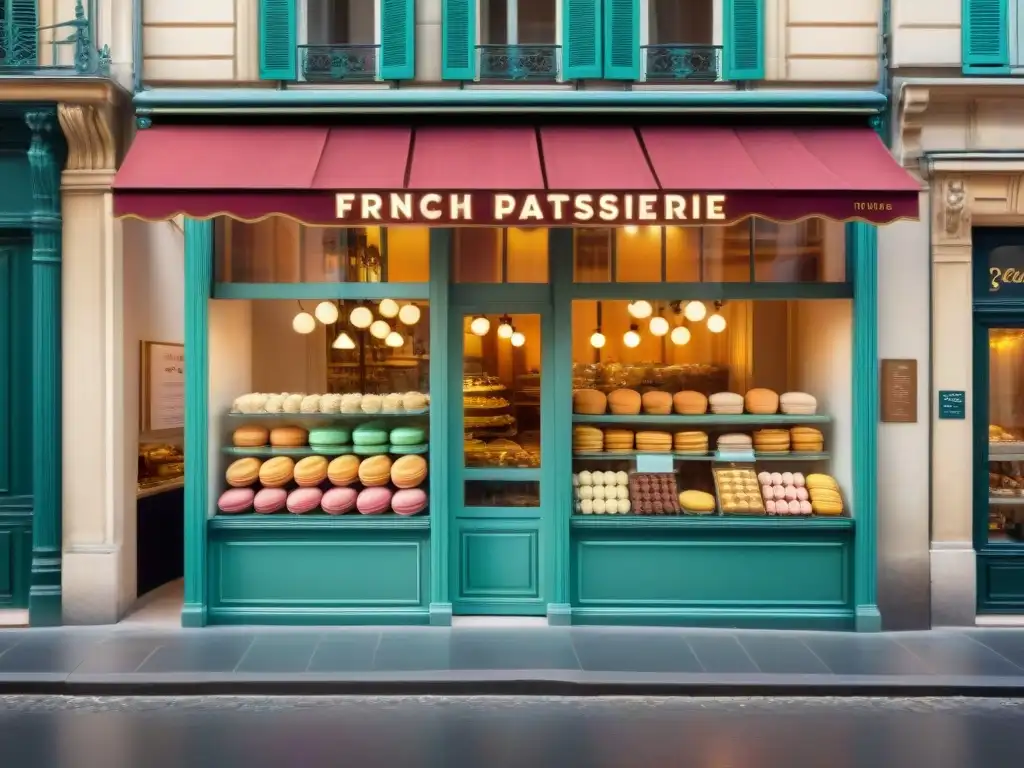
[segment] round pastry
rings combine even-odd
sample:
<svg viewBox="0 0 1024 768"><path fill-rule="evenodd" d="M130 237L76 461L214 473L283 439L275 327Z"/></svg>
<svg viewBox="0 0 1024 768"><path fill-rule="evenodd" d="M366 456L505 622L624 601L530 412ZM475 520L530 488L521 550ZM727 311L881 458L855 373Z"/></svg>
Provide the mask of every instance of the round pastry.
<svg viewBox="0 0 1024 768"><path fill-rule="evenodd" d="M775 485L777 486L773 486L773 495L776 500L780 500L785 499L785 488L779 485Z"/></svg>
<svg viewBox="0 0 1024 768"><path fill-rule="evenodd" d="M774 492L773 488L770 484L766 484L762 486L762 496L766 501L774 498Z"/></svg>
<svg viewBox="0 0 1024 768"><path fill-rule="evenodd" d="M332 484L339 487L346 487L355 483L358 477L358 471L360 464L360 460L357 456L351 455L343 455L334 459L328 464L327 471L327 477Z"/></svg>
<svg viewBox="0 0 1024 768"><path fill-rule="evenodd" d="M606 496L605 486L601 485L597 485L592 487L593 493L593 497L596 501L597 499L604 500Z"/></svg>
<svg viewBox="0 0 1024 768"><path fill-rule="evenodd" d="M720 392L710 395L709 400L710 410L715 414L730 414L735 415L742 414L744 406L744 398L740 394L729 392Z"/></svg>
<svg viewBox="0 0 1024 768"><path fill-rule="evenodd" d="M777 507L776 506L776 502L773 500L766 500L765 503L766 512L772 515L776 514Z"/></svg>
<svg viewBox="0 0 1024 768"><path fill-rule="evenodd" d="M357 426L353 431L352 438L355 445L360 446L365 446L384 445L388 443L389 433L379 422L372 422Z"/></svg>
<svg viewBox="0 0 1024 768"><path fill-rule="evenodd" d="M286 507L287 492L282 488L265 488L256 493L253 504L255 512L261 514L270 514L278 512Z"/></svg>
<svg viewBox="0 0 1024 768"><path fill-rule="evenodd" d="M816 414L817 404L816 398L809 394L801 392L788 392L782 394L779 399L780 410L785 414L804 415Z"/></svg>
<svg viewBox="0 0 1024 768"><path fill-rule="evenodd" d="M800 501L792 500L788 502L788 512L795 515L800 514L801 506Z"/></svg>
<svg viewBox="0 0 1024 768"><path fill-rule="evenodd" d="M580 472L578 476L580 486L587 486L592 485L593 479L592 472L585 470Z"/></svg>
<svg viewBox="0 0 1024 768"><path fill-rule="evenodd" d="M381 412L383 405L383 399L378 395L364 395L361 400L360 407L363 412L372 414Z"/></svg>
<svg viewBox="0 0 1024 768"><path fill-rule="evenodd" d="M580 506L582 514L593 514L593 502L590 500L583 500L580 502Z"/></svg>
<svg viewBox="0 0 1024 768"><path fill-rule="evenodd" d="M618 500L616 505L618 514L629 514L631 510L631 503L628 499L624 498Z"/></svg>
<svg viewBox="0 0 1024 768"><path fill-rule="evenodd" d="M582 500L592 500L594 497L594 486L589 485L579 486L579 498Z"/></svg>
<svg viewBox="0 0 1024 768"><path fill-rule="evenodd" d="M328 462L326 458L322 456L310 456L302 459L294 465L294 478L296 483L301 487L317 487L327 478L328 466Z"/></svg>
<svg viewBox="0 0 1024 768"><path fill-rule="evenodd" d="M300 413L303 395L299 394L291 394L286 396L285 396L282 410L286 413Z"/></svg>
<svg viewBox="0 0 1024 768"><path fill-rule="evenodd" d="M601 415L605 413L607 409L608 398L604 393L594 389L580 389L573 392L573 412L580 414Z"/></svg>
<svg viewBox="0 0 1024 768"><path fill-rule="evenodd" d="M338 515L345 514L355 509L357 494L354 488L340 487L328 489L323 495L320 504L324 512L331 515Z"/></svg>
<svg viewBox="0 0 1024 768"><path fill-rule="evenodd" d="M285 396L281 395L271 395L267 400L264 407L267 413L277 414L282 412L285 400Z"/></svg>
<svg viewBox="0 0 1024 768"><path fill-rule="evenodd" d="M341 395L333 393L321 395L320 402L320 412L323 413L335 414L340 412Z"/></svg>
<svg viewBox="0 0 1024 768"><path fill-rule="evenodd" d="M279 456L270 459L263 463L259 471L259 479L264 488L279 488L285 486L294 478L294 462L291 458L284 456Z"/></svg>
<svg viewBox="0 0 1024 768"><path fill-rule="evenodd" d="M686 490L679 494L678 500L680 505L683 509L688 511L705 513L714 511L715 507L715 499L713 495L699 490Z"/></svg>
<svg viewBox="0 0 1024 768"><path fill-rule="evenodd" d="M793 501L798 499L796 487L792 485L784 486L784 496L787 501Z"/></svg>
<svg viewBox="0 0 1024 768"><path fill-rule="evenodd" d="M340 412L349 414L354 413L358 413L362 410L360 409L362 396L363 395L355 393L349 393L341 395L340 408Z"/></svg>
<svg viewBox="0 0 1024 768"><path fill-rule="evenodd" d="M806 500L799 500L799 513L805 515L809 515L813 512L811 503Z"/></svg>
<svg viewBox="0 0 1024 768"><path fill-rule="evenodd" d="M654 415L666 415L672 413L673 403L673 398L669 393L660 391L650 391L643 394L641 400L643 413Z"/></svg>
<svg viewBox="0 0 1024 768"><path fill-rule="evenodd" d="M308 433L308 440L309 444L314 450L321 448L325 450L335 449L340 446L344 446L349 444L351 439L351 434L349 430L343 428L331 426L311 428Z"/></svg>
<svg viewBox="0 0 1024 768"><path fill-rule="evenodd" d="M798 487L802 487L805 486L805 478L802 473L796 472L798 473L793 473L793 484Z"/></svg>
<svg viewBox="0 0 1024 768"><path fill-rule="evenodd" d="M261 447L267 445L269 438L269 431L264 427L257 425L244 425L236 429L233 434L232 439L233 445L240 447Z"/></svg>
<svg viewBox="0 0 1024 768"><path fill-rule="evenodd" d="M312 512L319 507L322 497L322 492L317 488L299 488L290 492L287 498L286 505L289 512L296 514L303 514Z"/></svg>
<svg viewBox="0 0 1024 768"><path fill-rule="evenodd" d="M783 481L782 474L778 472L773 472L771 475L771 481L772 485L782 485Z"/></svg>
<svg viewBox="0 0 1024 768"><path fill-rule="evenodd" d="M574 488L578 488L579 486L579 477L577 473L573 473L572 478L572 484Z"/></svg>
<svg viewBox="0 0 1024 768"><path fill-rule="evenodd" d="M403 405L406 412L423 411L427 406L427 398L421 393L413 391L406 393L403 398Z"/></svg>
<svg viewBox="0 0 1024 768"><path fill-rule="evenodd" d="M609 470L603 471L603 484L607 486L612 486L616 484L616 472Z"/></svg>
<svg viewBox="0 0 1024 768"><path fill-rule="evenodd" d="M628 474L624 471L619 470L615 474L616 484L623 486L628 485Z"/></svg>
<svg viewBox="0 0 1024 768"><path fill-rule="evenodd" d="M608 394L608 405L612 414L625 415L635 415L640 413L642 402L641 395L636 391L629 389L617 389Z"/></svg>
<svg viewBox="0 0 1024 768"><path fill-rule="evenodd" d="M420 445L426 443L426 436L424 430L418 427L403 426L392 429L390 433L390 443L393 445L403 446L408 445Z"/></svg>
<svg viewBox="0 0 1024 768"><path fill-rule="evenodd" d="M308 433L305 429L295 426L283 426L273 428L270 432L270 444L275 447L299 447L307 445L308 441Z"/></svg>
<svg viewBox="0 0 1024 768"><path fill-rule="evenodd" d="M261 466L260 460L253 458L243 458L235 461L230 464L225 473L225 478L229 486L237 488L243 488L252 485L258 479Z"/></svg>
<svg viewBox="0 0 1024 768"><path fill-rule="evenodd" d="M795 496L797 500L801 501L805 501L809 499L809 495L807 489L804 487L795 487Z"/></svg>
<svg viewBox="0 0 1024 768"><path fill-rule="evenodd" d="M403 407L403 398L400 394L392 393L383 397L382 408L383 412L388 413L397 413L401 411Z"/></svg>
<svg viewBox="0 0 1024 768"><path fill-rule="evenodd" d="M356 504L356 508L361 514L368 515L382 514L390 508L392 496L391 491L385 487L368 487L358 493Z"/></svg>
<svg viewBox="0 0 1024 768"><path fill-rule="evenodd" d="M427 506L428 501L426 493L421 489L417 488L397 490L391 500L391 507L396 514L404 516L409 516L417 514L423 511Z"/></svg>
<svg viewBox="0 0 1024 768"><path fill-rule="evenodd" d="M375 455L363 460L359 465L358 476L361 483L367 487L386 486L390 478L392 465L390 458L385 455Z"/></svg>
<svg viewBox="0 0 1024 768"><path fill-rule="evenodd" d="M757 479L758 483L763 486L771 485L771 475L768 471L763 471L757 474Z"/></svg>
<svg viewBox="0 0 1024 768"><path fill-rule="evenodd" d="M410 489L415 488L422 484L427 475L427 461L418 455L406 455L395 460L391 467L390 473L393 484L400 489Z"/></svg>
<svg viewBox="0 0 1024 768"><path fill-rule="evenodd" d="M593 510L594 514L605 514L607 510L606 502L602 499L596 499L592 502L593 506Z"/></svg>
<svg viewBox="0 0 1024 768"><path fill-rule="evenodd" d="M686 390L676 393L673 397L673 406L676 413L684 415L701 415L706 413L708 405L708 398L703 394L699 392L691 390Z"/></svg>
<svg viewBox="0 0 1024 768"><path fill-rule="evenodd" d="M747 392L744 398L744 403L747 413L764 415L777 413L779 406L779 395L772 390L765 388L753 388Z"/></svg>
<svg viewBox="0 0 1024 768"><path fill-rule="evenodd" d="M300 406L300 413L316 413L320 412L321 399L321 395L308 395L302 398Z"/></svg>
<svg viewBox="0 0 1024 768"><path fill-rule="evenodd" d="M246 512L253 506L254 492L251 488L233 488L223 492L218 499L218 508L222 513L229 514L234 514Z"/></svg>

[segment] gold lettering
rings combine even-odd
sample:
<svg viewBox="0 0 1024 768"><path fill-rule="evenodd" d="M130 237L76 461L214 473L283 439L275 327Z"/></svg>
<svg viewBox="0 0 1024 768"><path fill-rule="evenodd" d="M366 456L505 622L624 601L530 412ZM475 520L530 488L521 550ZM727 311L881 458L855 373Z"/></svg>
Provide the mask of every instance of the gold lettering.
<svg viewBox="0 0 1024 768"><path fill-rule="evenodd" d="M1001 276L1001 270L995 267L989 268L990 282L990 292L998 292L1001 287L999 283Z"/></svg>

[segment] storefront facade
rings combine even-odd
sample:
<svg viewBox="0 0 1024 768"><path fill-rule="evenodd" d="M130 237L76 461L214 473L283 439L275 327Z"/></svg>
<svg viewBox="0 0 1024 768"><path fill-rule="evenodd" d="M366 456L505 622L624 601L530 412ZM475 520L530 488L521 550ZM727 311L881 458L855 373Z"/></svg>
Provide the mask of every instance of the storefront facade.
<svg viewBox="0 0 1024 768"><path fill-rule="evenodd" d="M242 125L230 116L239 105L182 105L144 94L136 102L146 120L115 184L115 213L154 222L185 214L186 532L185 624L277 623L284 624L451 623L453 615L545 616L550 624L666 624L878 630L875 468L878 412L876 226L917 216L918 185L894 164L868 122L885 104L879 94L761 95L740 106L723 93L714 116L682 119L682 94L530 94L511 100L463 92L398 94L314 96L338 105L328 127L297 106L284 124L270 96L258 124ZM629 104L630 122L606 117Z"/></svg>

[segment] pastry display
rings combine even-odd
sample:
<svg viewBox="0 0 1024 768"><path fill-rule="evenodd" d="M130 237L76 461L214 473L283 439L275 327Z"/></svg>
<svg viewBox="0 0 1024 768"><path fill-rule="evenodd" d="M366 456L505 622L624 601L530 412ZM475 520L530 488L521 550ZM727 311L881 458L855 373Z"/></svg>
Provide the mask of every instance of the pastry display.
<svg viewBox="0 0 1024 768"><path fill-rule="evenodd" d="M777 413L779 409L780 399L778 394L772 390L764 388L753 388L747 392L744 398L744 406L747 413L759 415L768 415Z"/></svg>
<svg viewBox="0 0 1024 768"><path fill-rule="evenodd" d="M763 471L758 474L757 479L761 487L762 498L768 515L812 515L812 507L809 497L808 489L804 485L804 478L800 473L776 472L771 473Z"/></svg>
<svg viewBox="0 0 1024 768"><path fill-rule="evenodd" d="M643 413L651 415L667 415L671 413L673 408L673 398L669 393L660 391L648 391L642 395L641 400L642 409Z"/></svg>
<svg viewBox="0 0 1024 768"><path fill-rule="evenodd" d="M467 410L495 410L509 407L509 401L503 397L491 396L474 396L471 395L463 397L463 407Z"/></svg>
<svg viewBox="0 0 1024 768"><path fill-rule="evenodd" d="M417 427L404 426L392 429L389 436L389 441L392 446L416 446L426 444L426 435L424 429Z"/></svg>
<svg viewBox="0 0 1024 768"><path fill-rule="evenodd" d="M491 393L504 391L506 388L498 378L484 374L479 375L465 375L463 378L463 393L468 394Z"/></svg>
<svg viewBox="0 0 1024 768"><path fill-rule="evenodd" d="M246 512L253 507L254 495L254 491L250 488L232 488L223 492L218 499L218 509L225 514L234 514Z"/></svg>
<svg viewBox="0 0 1024 768"><path fill-rule="evenodd" d="M693 391L708 394L729 389L729 368L705 363L660 364L656 363L624 363L609 361L597 363L573 363L573 389L591 388L607 393L619 388L634 389L638 391L653 388L668 392Z"/></svg>
<svg viewBox="0 0 1024 768"><path fill-rule="evenodd" d="M708 453L709 447L709 438L707 433L702 431L682 431L676 432L673 436L673 450L678 453L691 454L704 454Z"/></svg>
<svg viewBox="0 0 1024 768"><path fill-rule="evenodd" d="M702 415L707 412L708 404L708 399L703 393L692 390L684 390L676 393L673 397L673 406L675 413L682 415Z"/></svg>
<svg viewBox="0 0 1024 768"><path fill-rule="evenodd" d="M510 414L500 414L496 415L468 415L464 416L464 427L467 429L482 429L508 427L515 424L515 418Z"/></svg>
<svg viewBox="0 0 1024 768"><path fill-rule="evenodd" d="M610 453L629 453L634 450L635 440L635 436L633 430L609 428L604 430L603 440L604 450Z"/></svg>
<svg viewBox="0 0 1024 768"><path fill-rule="evenodd" d="M346 487L351 485L357 481L360 463L360 459L354 455L343 455L334 459L328 464L327 471L328 479L332 485L340 487Z"/></svg>
<svg viewBox="0 0 1024 768"><path fill-rule="evenodd" d="M753 446L755 451L759 453L785 453L789 452L791 443L789 430L783 429L760 429L753 432Z"/></svg>
<svg viewBox="0 0 1024 768"><path fill-rule="evenodd" d="M304 514L312 512L319 508L322 497L322 491L317 488L299 488L290 492L287 497L286 504L287 510L294 514Z"/></svg>
<svg viewBox="0 0 1024 768"><path fill-rule="evenodd" d="M792 450L795 452L808 452L821 453L824 449L824 439L821 431L813 427L793 427L790 431Z"/></svg>
<svg viewBox="0 0 1024 768"><path fill-rule="evenodd" d="M572 475L574 506L575 514L596 514L600 515L629 514L632 510L629 489L629 477L625 471L585 471Z"/></svg>
<svg viewBox="0 0 1024 768"><path fill-rule="evenodd" d="M809 494L811 506L814 514L834 516L843 515L844 507L838 484L833 477L823 474L809 474L806 478L806 487Z"/></svg>
<svg viewBox="0 0 1024 768"><path fill-rule="evenodd" d="M602 392L595 389L578 389L573 394L573 412L580 414L601 415L606 412L608 404L608 397Z"/></svg>
<svg viewBox="0 0 1024 768"><path fill-rule="evenodd" d="M359 465L358 476L360 482L366 487L386 486L390 479L392 466L390 458L386 455L375 455L363 460Z"/></svg>
<svg viewBox="0 0 1024 768"><path fill-rule="evenodd" d="M672 433L660 431L638 431L635 436L635 443L637 452L651 452L668 453L672 451L673 441Z"/></svg>
<svg viewBox="0 0 1024 768"><path fill-rule="evenodd" d="M228 467L225 473L225 478L228 485L237 488L243 488L253 485L259 477L261 462L255 458L242 458L231 463Z"/></svg>
<svg viewBox="0 0 1024 768"><path fill-rule="evenodd" d="M280 456L269 459L263 463L259 470L259 479L262 486L266 488L282 488L293 480L295 463L290 457Z"/></svg>
<svg viewBox="0 0 1024 768"><path fill-rule="evenodd" d="M392 483L399 489L411 489L420 486L427 476L427 461L418 455L407 455L399 458L392 464L390 474Z"/></svg>
<svg viewBox="0 0 1024 768"><path fill-rule="evenodd" d="M415 413L425 411L428 405L428 400L427 396L419 392L412 391L404 394L402 405L404 410L408 413Z"/></svg>
<svg viewBox="0 0 1024 768"><path fill-rule="evenodd" d="M302 398L299 409L300 413L320 413L321 398L320 395L307 395Z"/></svg>
<svg viewBox="0 0 1024 768"><path fill-rule="evenodd" d="M282 488L263 488L255 494L253 505L255 512L261 514L270 514L278 512L285 509L288 492Z"/></svg>
<svg viewBox="0 0 1024 768"><path fill-rule="evenodd" d="M333 414L378 413L420 413L427 409L430 398L422 392L411 391L403 393L391 393L382 395L351 393L304 394L298 393L248 393L236 398L231 409L232 414Z"/></svg>
<svg viewBox="0 0 1024 768"><path fill-rule="evenodd" d="M685 490L679 494L679 504L684 514L705 515L714 513L716 508L716 502L715 497L711 494L703 491L695 490Z"/></svg>
<svg viewBox="0 0 1024 768"><path fill-rule="evenodd" d="M317 487L327 479L328 461L324 456L309 456L298 461L294 466L293 474L296 484L302 487Z"/></svg>
<svg viewBox="0 0 1024 768"><path fill-rule="evenodd" d="M719 436L716 442L718 451L725 453L749 452L753 450L753 441L750 435L739 433L727 433Z"/></svg>
<svg viewBox="0 0 1024 768"><path fill-rule="evenodd" d="M296 426L280 426L270 430L269 440L271 445L275 447L300 447L308 444L308 433L306 429Z"/></svg>
<svg viewBox="0 0 1024 768"><path fill-rule="evenodd" d="M321 413L330 414L335 414L340 412L340 408L342 395L333 393L321 395L320 400L319 409Z"/></svg>
<svg viewBox="0 0 1024 768"><path fill-rule="evenodd" d="M392 493L387 487L367 487L358 493L356 501L356 508L360 514L369 515L375 515L384 513L390 508L392 497Z"/></svg>
<svg viewBox="0 0 1024 768"><path fill-rule="evenodd" d="M308 444L312 450L321 450L325 452L335 451L351 443L351 433L348 429L330 426L325 427L313 427L308 432Z"/></svg>
<svg viewBox="0 0 1024 768"><path fill-rule="evenodd" d="M757 476L752 468L738 467L714 468L713 473L722 513L728 515L763 515L767 512L762 499L762 490Z"/></svg>
<svg viewBox="0 0 1024 768"><path fill-rule="evenodd" d="M642 400L641 395L636 390L621 388L613 391L608 394L608 406L611 413L617 415L636 415L640 413L642 404Z"/></svg>
<svg viewBox="0 0 1024 768"><path fill-rule="evenodd" d="M266 446L269 441L269 431L264 427L257 425L244 425L234 430L232 437L232 442L234 446L241 447L259 447Z"/></svg>
<svg viewBox="0 0 1024 768"><path fill-rule="evenodd" d="M511 440L501 438L486 442L482 440L468 439L464 441L464 454L466 466L477 467L487 466L494 467L511 467L534 468L539 467L539 446L527 448L520 444Z"/></svg>
<svg viewBox="0 0 1024 768"><path fill-rule="evenodd" d="M817 402L815 397L809 394L801 392L788 392L781 395L779 399L779 405L780 409L783 414L797 415L812 415L816 413L817 407Z"/></svg>
<svg viewBox="0 0 1024 768"><path fill-rule="evenodd" d="M681 513L676 477L674 473L646 473L634 472L629 477L630 500L634 513L640 515L677 514Z"/></svg>
<svg viewBox="0 0 1024 768"><path fill-rule="evenodd" d="M744 407L744 400L743 396L732 392L720 392L711 395L709 398L709 405L712 413L722 415L738 415L743 413Z"/></svg>
<svg viewBox="0 0 1024 768"><path fill-rule="evenodd" d="M581 453L602 452L604 445L604 436L602 430L594 427L584 426L577 426L573 428L572 439L572 447L574 452Z"/></svg>
<svg viewBox="0 0 1024 768"><path fill-rule="evenodd" d="M419 488L397 490L391 498L391 508L396 514L404 516L409 516L417 514L427 508L428 500L426 493Z"/></svg>
<svg viewBox="0 0 1024 768"><path fill-rule="evenodd" d="M340 515L345 514L355 509L357 496L357 492L355 489L346 487L337 487L327 490L323 495L320 503L322 509L326 514L335 515Z"/></svg>
<svg viewBox="0 0 1024 768"><path fill-rule="evenodd" d="M381 424L377 422L371 422L357 426L353 431L352 439L355 446L382 446L388 444L389 436L388 430Z"/></svg>

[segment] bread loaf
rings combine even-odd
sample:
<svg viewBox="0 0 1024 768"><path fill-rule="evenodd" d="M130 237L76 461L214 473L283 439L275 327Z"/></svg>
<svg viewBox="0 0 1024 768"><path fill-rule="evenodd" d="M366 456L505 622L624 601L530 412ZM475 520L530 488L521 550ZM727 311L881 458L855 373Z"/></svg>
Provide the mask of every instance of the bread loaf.
<svg viewBox="0 0 1024 768"><path fill-rule="evenodd" d="M672 396L668 393L660 391L650 391L642 395L642 408L644 413L652 415L666 415L672 413L673 401Z"/></svg>
<svg viewBox="0 0 1024 768"><path fill-rule="evenodd" d="M612 414L621 415L635 415L640 413L642 402L641 395L636 391L629 389L617 389L608 394L608 406Z"/></svg>
<svg viewBox="0 0 1024 768"><path fill-rule="evenodd" d="M594 389L581 389L573 392L573 411L578 414L601 415L607 411L608 399L606 395L598 390Z"/></svg>

